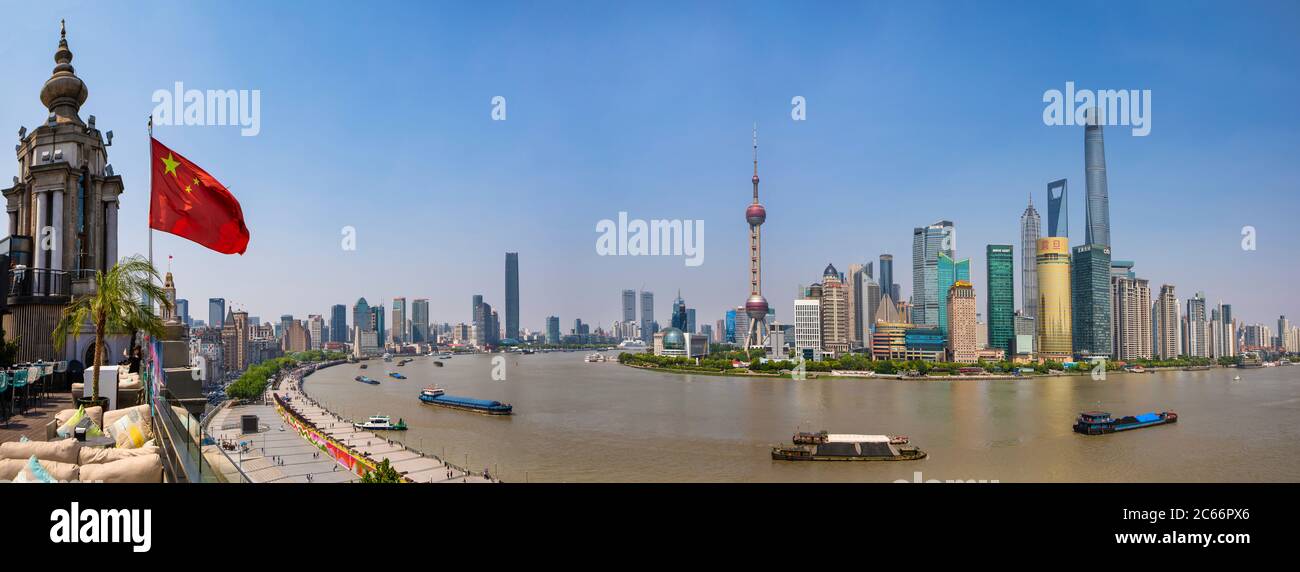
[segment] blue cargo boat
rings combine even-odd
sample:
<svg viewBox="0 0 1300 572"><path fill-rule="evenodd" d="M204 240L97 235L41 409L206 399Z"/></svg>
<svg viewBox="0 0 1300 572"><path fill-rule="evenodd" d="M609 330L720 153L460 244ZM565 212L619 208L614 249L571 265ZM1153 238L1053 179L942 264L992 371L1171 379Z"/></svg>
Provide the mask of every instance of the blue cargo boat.
<svg viewBox="0 0 1300 572"><path fill-rule="evenodd" d="M1095 411L1081 412L1073 428L1075 432L1087 435L1099 435L1178 422L1178 413L1168 411L1143 413L1135 416L1128 416L1120 418L1113 418L1109 412Z"/></svg>
<svg viewBox="0 0 1300 572"><path fill-rule="evenodd" d="M405 378L407 377L400 373L396 372L389 372L388 375L393 378L398 379L407 379Z"/></svg>
<svg viewBox="0 0 1300 572"><path fill-rule="evenodd" d="M423 403L457 409L492 415L508 415L512 413L512 405L493 400L485 400L466 397L447 395L442 388L435 387L428 387L421 391L419 398Z"/></svg>
<svg viewBox="0 0 1300 572"><path fill-rule="evenodd" d="M373 379L366 376L358 376L354 378L356 381L368 384L375 385L379 384L379 382Z"/></svg>

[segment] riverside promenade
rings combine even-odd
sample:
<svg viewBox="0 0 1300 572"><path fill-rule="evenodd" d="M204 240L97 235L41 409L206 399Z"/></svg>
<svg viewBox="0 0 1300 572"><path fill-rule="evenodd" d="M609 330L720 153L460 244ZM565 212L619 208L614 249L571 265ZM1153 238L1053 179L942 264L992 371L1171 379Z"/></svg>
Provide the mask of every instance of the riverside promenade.
<svg viewBox="0 0 1300 572"><path fill-rule="evenodd" d="M374 432L356 429L350 420L345 419L325 409L301 391L299 377L286 380L283 387L275 393L290 404L291 408L303 419L308 421L334 441L343 445L372 462L377 463L387 460L394 469L412 482L421 483L487 483L496 481L479 473L473 473L445 462L435 456L422 453L406 447L400 443L388 440Z"/></svg>

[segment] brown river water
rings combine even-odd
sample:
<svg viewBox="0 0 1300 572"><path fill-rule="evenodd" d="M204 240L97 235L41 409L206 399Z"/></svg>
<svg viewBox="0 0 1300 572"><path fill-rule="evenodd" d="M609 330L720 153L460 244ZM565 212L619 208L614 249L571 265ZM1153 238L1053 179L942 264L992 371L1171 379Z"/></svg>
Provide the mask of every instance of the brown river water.
<svg viewBox="0 0 1300 572"><path fill-rule="evenodd" d="M405 366L370 359L367 371L349 363L322 370L305 379L305 391L336 413L356 421L377 413L404 419L410 430L390 433L394 439L477 471L486 468L507 482L888 482L899 480L994 480L1002 482L1300 482L1300 366L1109 375L1104 382L1085 376L1023 380L933 381L833 378L805 380L689 375L635 369L614 363L586 363L582 352L539 354L459 355L435 365L436 357L420 357ZM786 443L797 429L845 433L900 434L929 454L928 459L908 462L794 462L770 460L770 446ZM1119 416L1166 409L1180 413L1179 423L1102 436L1079 436L1070 429L1079 411L1099 408ZM417 399L421 387L437 383L450 394L511 402L513 416L495 417L425 405ZM506 380L492 378L493 357L504 358ZM361 373L382 382L375 387L353 381ZM408 379L390 379L386 371L402 372Z"/></svg>

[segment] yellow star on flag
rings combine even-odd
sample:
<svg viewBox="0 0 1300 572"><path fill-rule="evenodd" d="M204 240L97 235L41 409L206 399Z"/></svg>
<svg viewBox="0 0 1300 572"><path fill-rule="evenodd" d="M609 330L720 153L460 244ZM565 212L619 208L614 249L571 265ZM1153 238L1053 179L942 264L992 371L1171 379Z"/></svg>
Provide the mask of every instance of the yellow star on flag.
<svg viewBox="0 0 1300 572"><path fill-rule="evenodd" d="M160 159L164 163L165 169L165 173L169 173L176 177L177 175L176 170L180 162L175 161L173 155L169 153L167 157Z"/></svg>

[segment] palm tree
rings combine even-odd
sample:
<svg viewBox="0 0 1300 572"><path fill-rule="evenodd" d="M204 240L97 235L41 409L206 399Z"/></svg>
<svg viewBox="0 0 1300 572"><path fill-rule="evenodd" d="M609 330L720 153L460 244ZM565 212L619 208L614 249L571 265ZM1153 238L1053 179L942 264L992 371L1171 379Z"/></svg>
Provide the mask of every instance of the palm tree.
<svg viewBox="0 0 1300 572"><path fill-rule="evenodd" d="M123 334L142 331L156 337L163 335L163 323L150 307L143 305L143 299L159 300L160 304L170 309L173 305L157 282L160 275L150 262L137 255L122 260L107 272L96 271L94 292L76 296L65 310L53 334L53 342L56 348L62 349L70 335L80 330L83 324L90 320L95 329L95 350L92 379L92 399L99 400L100 369L105 357L104 341L107 334Z"/></svg>

